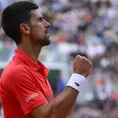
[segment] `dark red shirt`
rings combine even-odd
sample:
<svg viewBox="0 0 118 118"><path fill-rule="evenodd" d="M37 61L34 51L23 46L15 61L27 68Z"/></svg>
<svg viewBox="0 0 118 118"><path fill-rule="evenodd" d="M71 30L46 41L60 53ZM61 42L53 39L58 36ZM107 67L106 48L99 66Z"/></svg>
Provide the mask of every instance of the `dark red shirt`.
<svg viewBox="0 0 118 118"><path fill-rule="evenodd" d="M3 72L1 76L0 85L0 91L3 108L5 118L32 118L30 114L31 111L40 105L45 104L46 104L54 99L53 97L52 90L48 81L47 78L49 70L39 61L38 60L38 64L34 63L34 61L24 53L21 51L17 49L15 51L15 55L12 60L7 66Z"/></svg>

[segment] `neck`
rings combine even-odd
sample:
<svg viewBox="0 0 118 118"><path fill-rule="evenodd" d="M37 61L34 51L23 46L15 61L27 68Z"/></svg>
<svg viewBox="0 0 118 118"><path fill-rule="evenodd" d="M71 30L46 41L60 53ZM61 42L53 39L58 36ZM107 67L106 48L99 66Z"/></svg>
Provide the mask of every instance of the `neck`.
<svg viewBox="0 0 118 118"><path fill-rule="evenodd" d="M21 44L17 46L18 49L22 51L26 54L36 63L37 63L38 58L42 47L41 47L38 45L34 45L30 46L32 45L29 46L28 44L26 45Z"/></svg>

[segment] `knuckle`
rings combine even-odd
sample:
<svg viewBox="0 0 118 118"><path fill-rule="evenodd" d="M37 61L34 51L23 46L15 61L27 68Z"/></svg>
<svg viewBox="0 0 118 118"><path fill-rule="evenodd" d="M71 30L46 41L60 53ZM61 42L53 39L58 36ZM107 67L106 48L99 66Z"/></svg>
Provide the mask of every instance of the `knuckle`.
<svg viewBox="0 0 118 118"><path fill-rule="evenodd" d="M88 61L88 60L84 55L83 58L84 60Z"/></svg>
<svg viewBox="0 0 118 118"><path fill-rule="evenodd" d="M83 57L79 55L75 56L78 58L82 58Z"/></svg>
<svg viewBox="0 0 118 118"><path fill-rule="evenodd" d="M86 57L84 56L82 57L86 59Z"/></svg>

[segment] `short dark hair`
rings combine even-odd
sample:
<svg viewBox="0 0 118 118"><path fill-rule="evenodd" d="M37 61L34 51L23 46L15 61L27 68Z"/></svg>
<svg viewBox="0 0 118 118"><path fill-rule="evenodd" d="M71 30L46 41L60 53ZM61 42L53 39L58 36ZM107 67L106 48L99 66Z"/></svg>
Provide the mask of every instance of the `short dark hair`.
<svg viewBox="0 0 118 118"><path fill-rule="evenodd" d="M5 8L2 14L2 27L6 34L15 41L15 42L18 46L21 42L21 38L20 25L22 23L29 23L30 21L30 14L29 14L31 10L33 10L38 9L38 5L37 5L34 3L27 1L21 1L13 3Z"/></svg>

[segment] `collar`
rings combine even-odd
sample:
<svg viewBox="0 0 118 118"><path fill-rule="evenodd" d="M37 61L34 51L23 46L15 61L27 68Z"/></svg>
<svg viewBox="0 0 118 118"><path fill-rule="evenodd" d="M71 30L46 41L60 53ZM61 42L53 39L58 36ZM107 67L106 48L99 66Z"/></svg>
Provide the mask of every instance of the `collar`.
<svg viewBox="0 0 118 118"><path fill-rule="evenodd" d="M35 63L27 54L22 51L18 49L15 49L15 54L14 58L16 58L22 62L23 63L24 63L29 66L32 70L37 71L38 71L43 74L43 75L47 77L49 72L49 69L47 68L38 60L38 64Z"/></svg>

